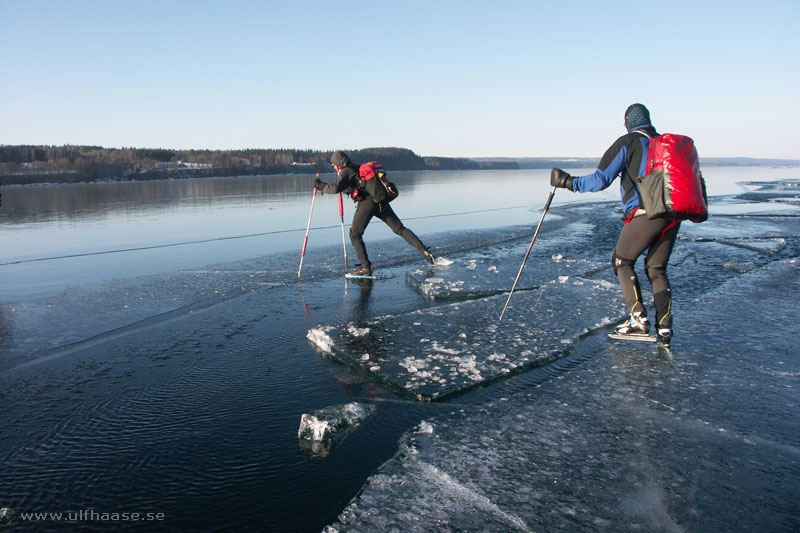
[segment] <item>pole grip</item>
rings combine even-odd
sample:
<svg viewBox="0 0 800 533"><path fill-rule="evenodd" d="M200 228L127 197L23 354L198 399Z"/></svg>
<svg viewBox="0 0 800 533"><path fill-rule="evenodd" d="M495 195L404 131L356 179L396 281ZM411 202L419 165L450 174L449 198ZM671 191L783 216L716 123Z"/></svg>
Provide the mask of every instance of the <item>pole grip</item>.
<svg viewBox="0 0 800 533"><path fill-rule="evenodd" d="M344 212L343 209L343 202L342 193L339 193L338 204L340 217L343 217Z"/></svg>

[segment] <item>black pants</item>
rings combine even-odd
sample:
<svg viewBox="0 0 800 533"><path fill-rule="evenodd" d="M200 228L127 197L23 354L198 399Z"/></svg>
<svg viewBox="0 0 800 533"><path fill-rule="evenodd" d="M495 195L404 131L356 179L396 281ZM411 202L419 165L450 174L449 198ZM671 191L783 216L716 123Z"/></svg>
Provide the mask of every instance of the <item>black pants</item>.
<svg viewBox="0 0 800 533"><path fill-rule="evenodd" d="M634 217L623 226L612 259L612 263L620 284L628 313L640 312L647 315L642 299L639 282L633 266L639 257L646 249L645 272L652 286L656 316L656 328L672 328L671 299L671 290L667 274L667 265L675 243L680 226L680 221L665 219L650 219L645 215Z"/></svg>
<svg viewBox="0 0 800 533"><path fill-rule="evenodd" d="M350 231L350 238L356 253L362 265L371 265L362 236L372 217L377 217L387 224L393 231L421 253L427 249L414 232L404 226L391 207L388 202L375 203L368 198L356 204L357 205Z"/></svg>

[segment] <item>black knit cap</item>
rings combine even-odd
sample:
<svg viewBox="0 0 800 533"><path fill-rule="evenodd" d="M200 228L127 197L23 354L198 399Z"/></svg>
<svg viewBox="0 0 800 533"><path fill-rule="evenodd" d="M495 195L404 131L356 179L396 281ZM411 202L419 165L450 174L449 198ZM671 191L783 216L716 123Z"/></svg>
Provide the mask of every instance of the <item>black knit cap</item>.
<svg viewBox="0 0 800 533"><path fill-rule="evenodd" d="M650 114L647 108L643 104L637 103L629 106L625 113L625 125L629 133L642 126L651 126Z"/></svg>
<svg viewBox="0 0 800 533"><path fill-rule="evenodd" d="M338 167L343 167L347 166L351 162L348 156L345 152L341 151L337 151L332 153L330 161L334 165Z"/></svg>

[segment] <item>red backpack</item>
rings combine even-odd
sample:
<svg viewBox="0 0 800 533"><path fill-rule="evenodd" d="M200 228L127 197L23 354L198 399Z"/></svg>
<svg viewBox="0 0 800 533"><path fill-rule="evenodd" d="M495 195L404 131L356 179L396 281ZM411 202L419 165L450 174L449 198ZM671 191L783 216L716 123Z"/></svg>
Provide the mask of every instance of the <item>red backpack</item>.
<svg viewBox="0 0 800 533"><path fill-rule="evenodd" d="M666 218L702 222L708 219L708 208L705 183L699 168L699 159L693 140L688 136L666 133L654 138L650 138L646 133L636 130L650 139L650 145L645 175L635 178L640 201L649 218Z"/></svg>
<svg viewBox="0 0 800 533"><path fill-rule="evenodd" d="M359 165L359 171L358 188L353 194L354 198L357 197L359 189L367 192L376 204L384 200L392 201L400 194L394 184L388 180L387 174L383 166L377 162L373 161Z"/></svg>

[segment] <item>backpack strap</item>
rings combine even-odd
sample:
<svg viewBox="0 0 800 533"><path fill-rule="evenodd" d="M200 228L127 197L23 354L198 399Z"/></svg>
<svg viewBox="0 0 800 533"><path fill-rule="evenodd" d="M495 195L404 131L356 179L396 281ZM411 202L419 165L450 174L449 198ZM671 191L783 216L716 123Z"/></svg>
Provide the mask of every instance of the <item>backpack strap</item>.
<svg viewBox="0 0 800 533"><path fill-rule="evenodd" d="M645 176L649 175L654 158L654 153L656 141L658 137L652 137L641 129L634 131L643 135L650 140L649 144L648 157L646 168L645 171Z"/></svg>

